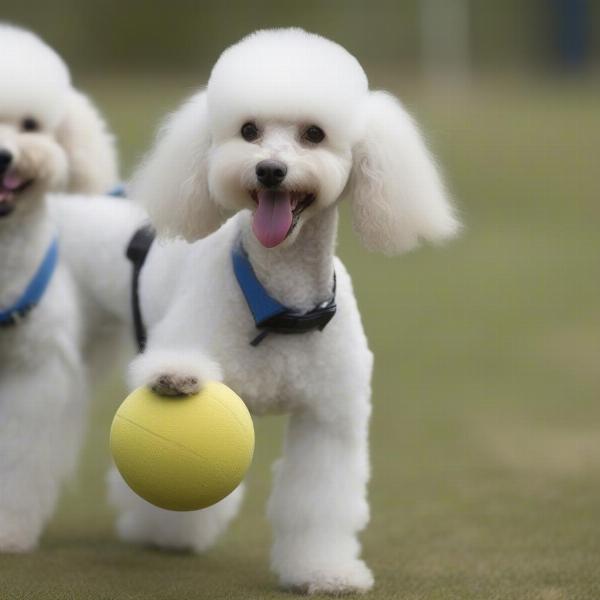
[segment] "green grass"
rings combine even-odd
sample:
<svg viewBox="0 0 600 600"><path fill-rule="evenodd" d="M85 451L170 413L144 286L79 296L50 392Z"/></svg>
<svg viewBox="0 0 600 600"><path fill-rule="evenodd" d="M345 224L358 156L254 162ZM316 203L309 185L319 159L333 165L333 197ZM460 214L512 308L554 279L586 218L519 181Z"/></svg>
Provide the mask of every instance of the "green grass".
<svg viewBox="0 0 600 600"><path fill-rule="evenodd" d="M595 600L600 597L600 322L598 141L600 134L597 87L578 83L522 85L509 81L484 83L462 93L437 91L384 79L380 82L402 93L423 123L458 198L466 225L462 238L443 249L428 249L394 260L365 253L354 239L345 213L340 234L340 252L352 272L368 335L376 356L372 442L371 523L364 535L364 555L377 576L373 599ZM269 529L263 512L270 484L269 464L278 456L284 419L267 418L257 423L257 450L243 512L216 548L204 556L169 554L122 545L112 533L113 517L104 499L108 425L123 391L112 384L99 395L93 407L89 438L78 477L66 492L38 552L29 556L0 556L0 599L149 600L292 598L279 592L268 570ZM90 87L120 135L125 163L130 167L150 140L156 119L191 89L196 78L174 80L91 82Z"/></svg>

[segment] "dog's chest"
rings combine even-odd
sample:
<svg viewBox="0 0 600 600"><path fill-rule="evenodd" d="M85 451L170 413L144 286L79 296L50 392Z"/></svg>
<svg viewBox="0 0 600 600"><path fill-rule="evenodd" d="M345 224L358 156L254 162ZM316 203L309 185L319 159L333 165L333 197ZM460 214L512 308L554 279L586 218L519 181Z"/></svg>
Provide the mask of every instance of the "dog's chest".
<svg viewBox="0 0 600 600"><path fill-rule="evenodd" d="M320 332L287 335L270 333L257 347L250 345L251 340L256 334L255 330L240 335L237 342L228 348L223 346L218 349L218 359L223 368L225 382L242 396L251 411L255 414L289 412L300 407L303 402L303 394L307 378L318 376Z"/></svg>

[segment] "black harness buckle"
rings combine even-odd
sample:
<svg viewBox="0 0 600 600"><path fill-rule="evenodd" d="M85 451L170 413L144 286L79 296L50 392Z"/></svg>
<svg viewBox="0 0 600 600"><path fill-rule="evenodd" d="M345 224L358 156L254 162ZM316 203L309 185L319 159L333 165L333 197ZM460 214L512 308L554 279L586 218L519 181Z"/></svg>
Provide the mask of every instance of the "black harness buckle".
<svg viewBox="0 0 600 600"><path fill-rule="evenodd" d="M249 343L254 347L258 346L263 339L271 332L281 334L298 334L307 333L314 330L322 331L336 314L337 308L335 300L335 296L337 284L335 272L334 274L333 295L329 300L322 303L312 310L306 313L297 313L293 311L289 311L270 318L257 324L257 328L261 329L261 333Z"/></svg>

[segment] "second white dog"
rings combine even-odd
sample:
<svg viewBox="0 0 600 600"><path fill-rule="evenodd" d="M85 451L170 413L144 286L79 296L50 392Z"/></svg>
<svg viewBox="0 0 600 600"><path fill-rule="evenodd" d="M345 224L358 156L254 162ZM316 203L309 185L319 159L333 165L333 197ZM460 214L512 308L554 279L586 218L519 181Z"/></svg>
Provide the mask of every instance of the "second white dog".
<svg viewBox="0 0 600 600"><path fill-rule="evenodd" d="M63 250L49 206L48 195L52 191L99 193L107 190L117 182L116 155L112 138L96 110L85 96L72 87L67 67L56 53L31 32L0 23L0 45L2 52L0 63L0 552L23 552L34 548L55 505L62 482L73 471L83 434L88 395L86 369L82 356L85 326L82 321L81 298L69 271L62 259Z"/></svg>

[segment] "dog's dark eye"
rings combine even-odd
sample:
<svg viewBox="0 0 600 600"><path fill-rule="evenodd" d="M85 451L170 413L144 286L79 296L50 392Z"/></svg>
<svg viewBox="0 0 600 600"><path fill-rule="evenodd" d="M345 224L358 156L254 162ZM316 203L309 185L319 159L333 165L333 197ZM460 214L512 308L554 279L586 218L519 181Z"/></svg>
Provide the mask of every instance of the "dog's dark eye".
<svg viewBox="0 0 600 600"><path fill-rule="evenodd" d="M316 144L322 142L325 137L324 131L320 127L313 125L306 129L303 135L303 138L311 143Z"/></svg>
<svg viewBox="0 0 600 600"><path fill-rule="evenodd" d="M21 123L21 127L22 131L31 132L38 131L40 127L38 121L31 117L25 117Z"/></svg>
<svg viewBox="0 0 600 600"><path fill-rule="evenodd" d="M259 136L259 131L255 123L251 122L247 122L242 126L241 130L241 134L244 139L249 142L255 141Z"/></svg>
<svg viewBox="0 0 600 600"><path fill-rule="evenodd" d="M27 117L22 120L21 126L21 130L29 132L38 131L40 127L38 122L35 118L31 117Z"/></svg>

